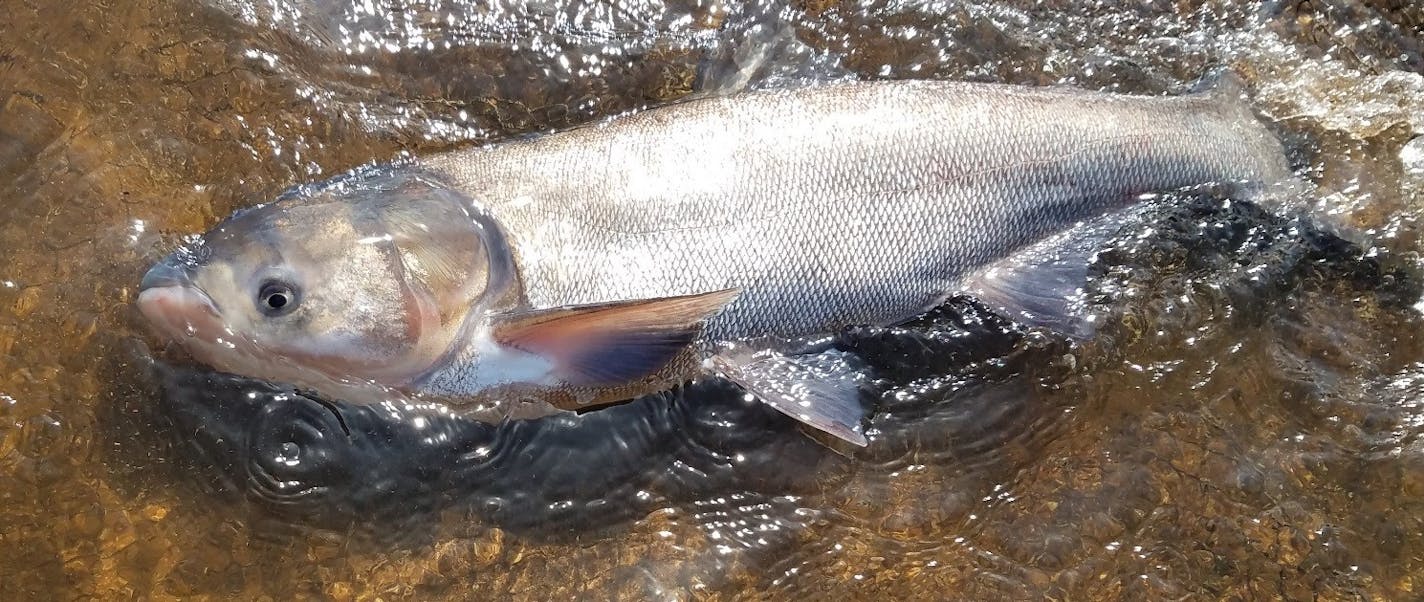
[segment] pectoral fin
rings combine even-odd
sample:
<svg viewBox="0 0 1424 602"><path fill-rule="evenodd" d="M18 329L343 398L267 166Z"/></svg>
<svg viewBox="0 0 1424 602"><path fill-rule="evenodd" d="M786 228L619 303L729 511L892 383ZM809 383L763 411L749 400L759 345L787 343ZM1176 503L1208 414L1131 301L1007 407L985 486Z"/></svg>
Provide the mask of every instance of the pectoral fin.
<svg viewBox="0 0 1424 602"><path fill-rule="evenodd" d="M685 350L698 336L705 320L719 311L735 298L739 291L730 289L705 294L530 311L507 314L494 322L493 334L495 342L544 357L554 364L555 376L566 384L578 386L616 386L654 375Z"/></svg>
<svg viewBox="0 0 1424 602"><path fill-rule="evenodd" d="M807 425L859 446L867 446L862 424L866 411L861 402L861 384L864 372L851 363L851 358L844 353L829 351L811 355L791 356L768 352L756 354L738 350L715 355L711 360L712 367L724 377L738 384L749 393L781 412Z"/></svg>

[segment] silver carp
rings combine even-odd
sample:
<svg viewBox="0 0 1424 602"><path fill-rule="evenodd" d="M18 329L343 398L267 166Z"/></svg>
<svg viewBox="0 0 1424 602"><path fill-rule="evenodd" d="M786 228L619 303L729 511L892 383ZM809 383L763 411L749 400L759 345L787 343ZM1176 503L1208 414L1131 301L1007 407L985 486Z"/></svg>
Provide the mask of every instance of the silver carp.
<svg viewBox="0 0 1424 602"><path fill-rule="evenodd" d="M274 202L240 212L149 270L137 303L159 332L181 341L200 360L233 373L297 383L356 402L410 394L463 404L509 397L564 410L591 407L671 387L709 369L727 376L764 401L811 426L863 446L862 408L852 374L797 359L815 338L849 325L894 325L965 290L1025 321L1080 334L1088 331L1069 306L1106 218L1146 194L1218 182L1246 195L1292 178L1280 142L1255 118L1230 73L1211 91L1172 97L1129 96L1073 89L924 81L843 83L691 100L538 137L378 166L288 192Z"/></svg>

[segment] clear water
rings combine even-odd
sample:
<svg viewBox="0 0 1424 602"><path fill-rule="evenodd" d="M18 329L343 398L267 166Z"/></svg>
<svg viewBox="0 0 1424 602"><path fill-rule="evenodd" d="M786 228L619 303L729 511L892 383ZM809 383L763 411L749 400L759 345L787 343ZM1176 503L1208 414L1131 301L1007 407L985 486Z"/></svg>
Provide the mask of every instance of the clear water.
<svg viewBox="0 0 1424 602"><path fill-rule="evenodd" d="M1195 599L1416 598L1424 552L1414 536L1424 527L1424 349L1419 339L1417 255L1424 179L1424 10L1405 2L1153 2L801 2L750 7L712 2L242 2L38 3L6 0L0 33L0 409L0 599L145 598L596 598ZM1182 92L1208 67L1227 62L1246 75L1257 108L1278 126L1310 186L1314 218L1302 221L1195 198L1177 198L1103 256L1099 293L1108 310L1101 338L1078 348L1008 326L964 301L901 330L857 329L840 340L875 366L883 402L868 450L833 452L717 381L575 418L485 426L443 416L352 407L185 368L147 336L131 304L141 272L186 235L289 187L370 161L543 131L736 84L733 65L750 66L753 83L808 77L952 78L1152 93ZM1355 247L1314 230L1314 222L1345 229ZM771 52L744 52L759 39Z"/></svg>

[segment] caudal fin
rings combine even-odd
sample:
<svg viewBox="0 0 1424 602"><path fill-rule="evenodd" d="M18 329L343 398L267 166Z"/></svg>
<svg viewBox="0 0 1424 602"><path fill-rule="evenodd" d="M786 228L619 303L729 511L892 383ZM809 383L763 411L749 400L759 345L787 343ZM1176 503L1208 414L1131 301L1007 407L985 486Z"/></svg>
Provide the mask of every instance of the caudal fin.
<svg viewBox="0 0 1424 602"><path fill-rule="evenodd" d="M1252 103L1246 79L1241 71L1222 65L1207 71L1193 87L1193 93L1187 97L1205 99L1211 109L1236 134L1237 142L1246 152L1240 159L1249 165L1254 176L1245 182L1221 182L1229 196L1254 202L1277 212L1285 212L1296 209L1295 203L1308 187L1305 182L1296 176L1276 128L1258 112Z"/></svg>

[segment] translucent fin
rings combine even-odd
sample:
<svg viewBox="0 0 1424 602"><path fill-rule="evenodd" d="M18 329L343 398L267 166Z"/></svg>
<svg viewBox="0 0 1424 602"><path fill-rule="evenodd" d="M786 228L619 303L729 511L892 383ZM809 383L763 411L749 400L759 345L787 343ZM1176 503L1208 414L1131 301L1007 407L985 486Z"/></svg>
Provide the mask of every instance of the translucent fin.
<svg viewBox="0 0 1424 602"><path fill-rule="evenodd" d="M783 0L759 0L743 4L739 13L728 18L719 35L724 41L700 62L695 87L698 95L720 96L751 89L782 88L847 78L851 75L840 64L840 56L813 48L798 40L796 24L792 19L795 9Z"/></svg>
<svg viewBox="0 0 1424 602"><path fill-rule="evenodd" d="M710 361L714 370L740 386L763 402L798 421L858 446L867 446L862 423L867 413L861 402L861 384L865 373L852 363L850 356L835 350L812 355L789 356L770 352L752 353L745 350L729 350L712 357Z"/></svg>
<svg viewBox="0 0 1424 602"><path fill-rule="evenodd" d="M1024 249L979 271L967 281L964 288L986 305L1023 324L1046 328L1067 336L1079 339L1089 339L1095 332L1094 316L1089 312L1083 290L1087 282L1088 271L1096 255L1130 218L1143 210L1143 206L1136 206L1081 224Z"/></svg>
<svg viewBox="0 0 1424 602"><path fill-rule="evenodd" d="M609 386L625 384L656 373L685 350L698 336L704 321L734 299L738 290L725 290L705 294L513 313L500 316L494 323L494 338L497 343L541 356L554 364L556 377L566 384L582 386Z"/></svg>
<svg viewBox="0 0 1424 602"><path fill-rule="evenodd" d="M1226 103L1239 104L1245 104L1246 96L1244 83L1240 75L1230 67L1224 66L1218 66L1207 71L1194 85L1191 91L1195 94L1203 94Z"/></svg>
<svg viewBox="0 0 1424 602"><path fill-rule="evenodd" d="M1309 200L1327 196L1328 192L1319 190L1296 170L1300 157L1290 157L1280 139L1298 136L1280 127L1274 120L1266 119L1253 108L1245 79L1240 71L1224 65L1208 70L1193 87L1194 95L1206 98L1224 118L1236 128L1243 146L1253 149L1258 161L1256 169L1260 181L1217 182L1214 188L1220 195L1256 203L1277 214L1303 217L1327 224L1341 233L1355 233L1342 216L1310 206Z"/></svg>

